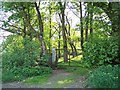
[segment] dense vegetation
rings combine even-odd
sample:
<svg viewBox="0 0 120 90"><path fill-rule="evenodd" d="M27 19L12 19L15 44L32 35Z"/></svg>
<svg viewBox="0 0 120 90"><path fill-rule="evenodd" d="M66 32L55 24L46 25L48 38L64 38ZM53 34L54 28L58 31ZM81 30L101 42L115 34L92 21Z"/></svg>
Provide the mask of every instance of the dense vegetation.
<svg viewBox="0 0 120 90"><path fill-rule="evenodd" d="M4 51L2 55L2 57L3 63L2 61L3 66L2 71L3 69L3 82L6 81L16 80L20 80L25 79L25 78L39 75L50 74L52 72L51 68L48 67L38 66L39 64L39 62L37 61L39 57L39 51L40 53L39 47L39 43L38 41L34 39L35 40L31 40L28 38L24 38L24 39L20 36L16 35L12 35L10 36L9 36L3 44L3 47ZM6 76L9 74L10 74L10 76Z"/></svg>
<svg viewBox="0 0 120 90"><path fill-rule="evenodd" d="M118 88L119 81L118 80L118 76L119 78L118 73L120 73L120 68L119 70L118 66L114 66L114 67L107 65L109 66L101 66L89 74L88 80L87 78L85 85L86 83L86 87L88 84L89 87L98 88Z"/></svg>
<svg viewBox="0 0 120 90"><path fill-rule="evenodd" d="M84 56L83 61L83 63L87 65L85 66L91 67L105 65L110 65L108 64L112 65L115 65L116 63L115 61L119 60L118 59L117 50L118 52L118 46L117 39L111 37L107 38L106 37L102 38L101 37L93 36L91 40L90 38L89 41L85 43L84 42L84 47L83 58Z"/></svg>
<svg viewBox="0 0 120 90"><path fill-rule="evenodd" d="M66 71L76 73L83 72L84 76L89 71L88 69L92 70L87 76L85 83L85 87L102 88L117 88L119 85L120 67L119 69L120 59L120 3L118 2L110 3L112 2L102 2L104 3L96 2L28 2L24 3L20 2L4 2L3 5L3 11L7 16L5 20L0 20L1 24L0 29L13 33L8 36L6 40L2 44L3 49L2 52L2 64L3 82L13 81L18 80L23 80L29 77L36 76L48 75L52 73L52 69L61 68L66 69ZM71 67L66 67L74 64L74 66L79 66L83 68ZM57 49L54 55L53 57L53 48ZM77 18L71 18L75 16ZM53 59L54 56L55 62ZM75 58L80 57L82 58ZM74 63L77 62L77 64Z"/></svg>

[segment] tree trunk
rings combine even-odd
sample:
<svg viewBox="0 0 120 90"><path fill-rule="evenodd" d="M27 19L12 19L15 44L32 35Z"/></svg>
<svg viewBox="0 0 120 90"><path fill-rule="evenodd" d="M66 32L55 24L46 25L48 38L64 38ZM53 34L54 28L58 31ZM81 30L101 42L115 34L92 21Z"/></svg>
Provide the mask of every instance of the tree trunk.
<svg viewBox="0 0 120 90"><path fill-rule="evenodd" d="M51 48L52 44L51 46L51 36L52 38L51 29L52 31L51 26L51 2L49 2L50 6L49 4L49 59L50 63L49 61L51 68L52 66L52 62L51 53L52 55L51 50L52 52Z"/></svg>
<svg viewBox="0 0 120 90"><path fill-rule="evenodd" d="M21 5L24 19L24 23L25 27L27 27L29 32L28 33L28 37L29 35L32 41L32 33L36 33L36 32L31 24L30 20L29 11L29 9L27 14L26 10L29 8L24 7L26 6ZM24 29L25 29L25 28L24 27Z"/></svg>
<svg viewBox="0 0 120 90"><path fill-rule="evenodd" d="M92 29L93 25L93 13L91 9L90 12L90 34L94 33L93 32L93 27ZM90 10L92 7L93 3L91 1L90 6Z"/></svg>
<svg viewBox="0 0 120 90"><path fill-rule="evenodd" d="M62 2L59 2L61 12L62 16L62 20L61 18L62 22L62 32L63 40L63 44L64 54L63 52L64 56L64 62L68 62L68 55L67 44L67 40L65 32L65 17L64 19L65 15L64 12L65 14L65 7L66 3L64 1L64 5L62 5Z"/></svg>
<svg viewBox="0 0 120 90"><path fill-rule="evenodd" d="M23 34L23 38L27 37L26 36L26 24L24 18L23 19L24 27Z"/></svg>
<svg viewBox="0 0 120 90"><path fill-rule="evenodd" d="M86 19L86 23L85 27L86 25L85 30L85 41L89 40L88 39L88 30L89 18L89 8L87 3L87 14Z"/></svg>
<svg viewBox="0 0 120 90"><path fill-rule="evenodd" d="M59 59L61 55L60 54L60 42L61 36L61 32L60 23L59 25L59 29L58 34L59 38L58 43L58 57Z"/></svg>
<svg viewBox="0 0 120 90"><path fill-rule="evenodd" d="M39 10L39 6L38 8L36 1L35 3L35 7L37 12L38 17L39 27L40 33L38 37L39 40L41 45L40 46L41 50L40 55L41 58L42 56L47 54L47 51L46 46L44 41L44 37L43 32L44 34L43 22L41 16L41 14Z"/></svg>
<svg viewBox="0 0 120 90"><path fill-rule="evenodd" d="M70 36L71 36L70 30L71 30L69 21L67 16L66 15L66 19L68 26L68 31L66 27L65 28L68 40L68 44L69 43L72 50L72 53L73 57L77 56L77 51L75 46L73 42L72 41Z"/></svg>
<svg viewBox="0 0 120 90"><path fill-rule="evenodd" d="M83 24L82 11L82 4L83 3L79 2L80 6L80 25L81 37L81 48L83 51L83 38L84 40L83 35Z"/></svg>
<svg viewBox="0 0 120 90"><path fill-rule="evenodd" d="M88 30L89 18L88 19L89 15L89 11L88 14L88 15L86 19L86 27L85 31L86 29L85 34L85 41L89 40L88 39Z"/></svg>

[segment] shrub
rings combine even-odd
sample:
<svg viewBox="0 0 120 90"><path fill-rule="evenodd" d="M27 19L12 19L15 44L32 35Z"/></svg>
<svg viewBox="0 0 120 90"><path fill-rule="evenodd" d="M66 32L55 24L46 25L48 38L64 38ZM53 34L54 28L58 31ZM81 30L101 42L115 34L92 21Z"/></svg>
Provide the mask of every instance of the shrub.
<svg viewBox="0 0 120 90"><path fill-rule="evenodd" d="M94 66L98 66L110 64L115 64L114 61L115 63L117 59L117 55L118 47L117 41L116 39L111 37L108 38L106 37L103 38L95 36L93 38L89 39L89 41L85 43L84 44L83 59L84 60L82 60L85 65L89 67Z"/></svg>
<svg viewBox="0 0 120 90"><path fill-rule="evenodd" d="M3 68L11 68L24 66L28 67L29 66L35 66L36 64L36 60L38 59L40 50L39 46L39 42L36 40L31 40L28 38L23 39L21 36L10 36L4 43L3 45L4 51L2 55L2 60Z"/></svg>
<svg viewBox="0 0 120 90"><path fill-rule="evenodd" d="M12 72L16 75L21 75L25 77L29 77L36 76L40 75L49 74L52 72L52 69L48 67L36 66L38 67L24 67L16 68L12 69Z"/></svg>
<svg viewBox="0 0 120 90"><path fill-rule="evenodd" d="M13 68L12 70L4 70L2 74L2 81L5 82L15 81L22 80L29 77L35 76L39 76L40 74L40 76L50 74L52 73L52 69L48 67L21 67L17 68Z"/></svg>
<svg viewBox="0 0 120 90"><path fill-rule="evenodd" d="M15 75L9 70L10 71L6 70L5 72L2 72L2 82L7 82L16 80L15 79Z"/></svg>
<svg viewBox="0 0 120 90"><path fill-rule="evenodd" d="M117 65L113 67L110 65L108 66L101 66L93 71L94 72L90 72L88 76L89 76L87 80L85 82L85 86L95 88L118 88L118 83L119 85L118 81L118 77L119 75L117 74L120 74L120 67L119 69Z"/></svg>
<svg viewBox="0 0 120 90"><path fill-rule="evenodd" d="M40 48L39 44L40 45L38 40L36 39L32 39L31 41L28 37L24 38L22 36L12 35L10 36L9 36L3 44L3 48L4 50L2 54L2 68L4 72L3 73L3 79L4 83L6 81L10 81L21 80L28 77L36 76L40 75L49 74L52 72L52 69L48 67L39 66L37 62L39 61L40 55L39 56L40 52ZM46 62L46 58L42 58L45 60ZM10 73L10 77L9 75Z"/></svg>

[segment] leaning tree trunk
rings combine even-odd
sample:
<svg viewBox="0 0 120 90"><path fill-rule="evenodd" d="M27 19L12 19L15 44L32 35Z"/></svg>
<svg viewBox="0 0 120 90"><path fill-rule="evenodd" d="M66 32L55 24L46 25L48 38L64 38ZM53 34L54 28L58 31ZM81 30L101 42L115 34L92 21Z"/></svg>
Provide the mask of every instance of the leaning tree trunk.
<svg viewBox="0 0 120 90"><path fill-rule="evenodd" d="M70 36L71 36L70 30L71 30L69 21L67 16L66 15L66 19L68 26L68 31L66 26L65 28L66 34L67 34L68 42L69 43L72 50L72 53L73 57L77 56L77 51L75 46L73 42L72 41Z"/></svg>
<svg viewBox="0 0 120 90"><path fill-rule="evenodd" d="M39 10L39 7L35 1L35 6L38 17L39 27L40 33L38 37L39 40L41 45L40 46L41 49L40 56L41 57L46 54L47 54L47 51L46 46L44 40L43 36L44 37L43 35L44 31L42 17L41 19L41 14Z"/></svg>

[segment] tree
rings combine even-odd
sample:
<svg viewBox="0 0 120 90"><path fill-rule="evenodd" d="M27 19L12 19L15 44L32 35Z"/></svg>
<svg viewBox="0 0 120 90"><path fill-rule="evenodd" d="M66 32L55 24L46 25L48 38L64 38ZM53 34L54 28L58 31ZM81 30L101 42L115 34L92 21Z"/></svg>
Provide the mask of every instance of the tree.
<svg viewBox="0 0 120 90"><path fill-rule="evenodd" d="M39 5L37 5L36 1L35 3L35 7L37 12L38 18L39 27L40 33L38 37L41 44L40 48L41 46L41 50L40 57L42 57L42 56L47 54L47 51L46 46L44 40L44 32L43 23L40 11L39 12L40 3L39 1Z"/></svg>
<svg viewBox="0 0 120 90"><path fill-rule="evenodd" d="M83 51L83 43L84 39L83 34L83 23L82 10L82 3L80 1L79 3L80 7L79 5L80 9L80 26L81 38L81 47Z"/></svg>
<svg viewBox="0 0 120 90"><path fill-rule="evenodd" d="M61 14L61 17L62 29L63 42L64 56L64 62L68 62L68 56L67 43L67 39L65 31L65 15L64 12L65 14L66 1L65 3L64 1L62 6L62 2L59 2Z"/></svg>
<svg viewBox="0 0 120 90"><path fill-rule="evenodd" d="M90 16L90 34L94 33L93 32L93 27L92 29L93 25L93 9L92 11L93 3L91 2L89 3L90 7L90 12L89 10Z"/></svg>

